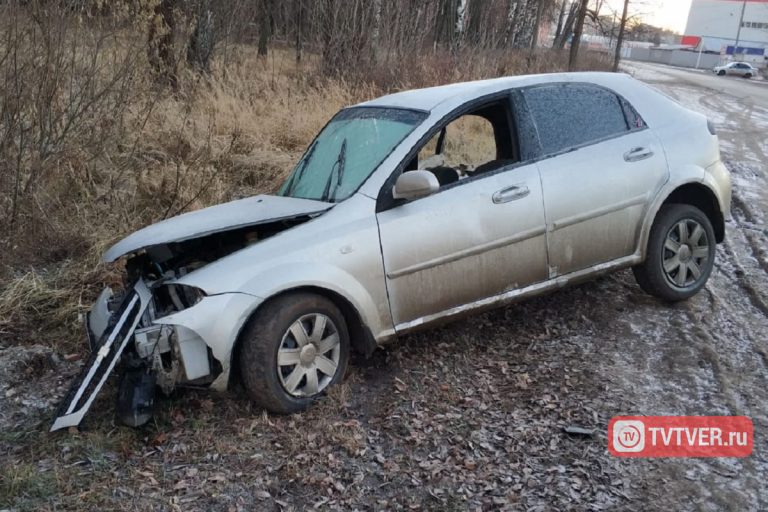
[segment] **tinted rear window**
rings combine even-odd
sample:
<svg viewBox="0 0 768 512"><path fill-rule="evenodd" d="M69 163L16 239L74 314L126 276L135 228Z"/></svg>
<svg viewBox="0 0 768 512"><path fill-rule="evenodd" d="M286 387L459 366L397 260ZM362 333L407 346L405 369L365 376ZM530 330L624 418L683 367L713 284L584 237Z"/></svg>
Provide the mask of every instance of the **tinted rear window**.
<svg viewBox="0 0 768 512"><path fill-rule="evenodd" d="M586 84L555 84L524 89L523 93L537 131L541 143L543 154L550 154L604 139L628 131L628 125L618 96L603 88Z"/></svg>

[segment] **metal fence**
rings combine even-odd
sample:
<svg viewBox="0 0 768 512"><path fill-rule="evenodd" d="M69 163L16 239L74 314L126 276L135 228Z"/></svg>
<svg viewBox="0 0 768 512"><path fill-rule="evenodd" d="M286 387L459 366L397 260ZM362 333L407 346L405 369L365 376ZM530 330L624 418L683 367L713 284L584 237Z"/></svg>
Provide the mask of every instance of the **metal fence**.
<svg viewBox="0 0 768 512"><path fill-rule="evenodd" d="M651 48L630 48L628 54L624 57L630 60L635 60L658 63L681 67L704 69L709 69L720 64L723 58L718 54L699 53L699 52L683 50L666 50Z"/></svg>

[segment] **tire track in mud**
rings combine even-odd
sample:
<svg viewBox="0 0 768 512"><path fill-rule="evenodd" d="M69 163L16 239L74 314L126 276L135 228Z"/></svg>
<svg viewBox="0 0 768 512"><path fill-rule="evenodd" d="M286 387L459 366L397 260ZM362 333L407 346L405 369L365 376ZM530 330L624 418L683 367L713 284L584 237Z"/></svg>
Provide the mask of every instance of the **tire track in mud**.
<svg viewBox="0 0 768 512"><path fill-rule="evenodd" d="M768 259L757 234L765 235L768 231L759 228L759 218L742 194L738 183L734 183L732 193L732 218L736 228L729 233L723 248L736 272L737 282L749 299L752 306L768 319L768 301L761 290L768 288ZM758 139L765 133L765 128L757 125L754 118L758 113L768 118L768 111L743 98L736 98L737 109L723 109L723 103L714 100L718 97L728 96L720 92L701 95L698 102L706 109L725 113L725 124L727 128L738 127L737 131L728 133L727 141L737 149L735 153L750 156L759 163L768 161ZM735 234L742 238L740 245L745 245L761 272L760 276L748 271L742 263L734 244ZM756 348L760 351L766 365L768 365L768 355L763 347L755 344ZM733 175L739 176L739 169L729 162L728 166ZM765 181L765 176L755 172L755 178Z"/></svg>
<svg viewBox="0 0 768 512"><path fill-rule="evenodd" d="M768 275L768 258L765 249L761 247L755 236L756 232L764 235L768 235L768 229L759 228L754 215L747 204L736 192L732 197L733 206L732 211L733 220L741 231L750 248L753 255L761 269ZM739 218L743 215L743 219Z"/></svg>
<svg viewBox="0 0 768 512"><path fill-rule="evenodd" d="M766 375L768 330L768 227L764 223L768 213L768 185L766 149L762 146L768 111L747 98L740 98L684 80L646 80L689 108L700 111L715 122L722 143L723 159L733 175L733 220L727 224L726 241L718 247L715 268L704 292L658 316L650 309L643 310L635 321L661 325L659 337L640 331L648 346L634 348L651 354L660 353L643 373L632 373L632 365L640 360L637 355L619 368L628 370L630 386L633 379L645 387L635 396L646 401L644 407L666 410L679 414L742 414L753 418L756 433L768 428ZM668 502L658 501L651 503L657 507L702 510L733 509L766 510L768 494L761 480L768 471L768 440L757 435L751 458L736 460L723 459L676 461L660 461L637 473L646 483L664 489ZM690 501L679 501L678 493L691 497ZM663 330L664 316L669 329Z"/></svg>
<svg viewBox="0 0 768 512"><path fill-rule="evenodd" d="M760 326L743 324L745 309L750 305L740 292L743 288L740 278L725 270L721 264L715 279L723 282L706 285L706 301L688 301L681 304L683 318L675 318L670 322L681 338L697 352L710 371L719 392L712 400L722 403L731 415L744 415L752 418L759 424L760 411L754 406L768 402L768 398L762 389L760 376L766 368L765 352L760 352L755 328ZM743 476L739 484L754 493L760 508L764 502L760 481L755 475L761 474L767 463L756 442L754 456L740 461L740 469ZM727 461L713 460L696 464L708 469L710 474L695 482L703 488L699 496L705 495L706 487L716 488L729 480L723 480L716 475L731 479L733 468ZM755 371L741 372L743 361L749 359L752 347L763 356L759 360L762 366ZM719 251L719 257L725 259L725 265L739 266L730 247Z"/></svg>

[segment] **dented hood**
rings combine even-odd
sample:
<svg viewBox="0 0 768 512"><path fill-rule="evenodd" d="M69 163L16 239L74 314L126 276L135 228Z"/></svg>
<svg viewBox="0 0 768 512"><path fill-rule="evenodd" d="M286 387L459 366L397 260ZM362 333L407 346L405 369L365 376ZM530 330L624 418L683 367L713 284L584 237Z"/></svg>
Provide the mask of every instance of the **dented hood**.
<svg viewBox="0 0 768 512"><path fill-rule="evenodd" d="M278 196L259 195L222 204L187 213L153 224L133 233L111 247L103 256L104 261L112 262L124 255L154 246L197 238L219 232L305 215L320 213L330 208L333 204L319 201Z"/></svg>

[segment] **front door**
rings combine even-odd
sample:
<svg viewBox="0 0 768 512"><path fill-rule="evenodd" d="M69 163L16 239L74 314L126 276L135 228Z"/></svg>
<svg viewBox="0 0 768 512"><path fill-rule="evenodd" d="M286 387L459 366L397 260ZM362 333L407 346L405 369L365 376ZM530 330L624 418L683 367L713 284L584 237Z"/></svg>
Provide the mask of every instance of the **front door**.
<svg viewBox="0 0 768 512"><path fill-rule="evenodd" d="M512 142L506 101L461 116L446 127L436 127L436 139L426 145L410 168L433 170L443 183L440 191L430 196L397 205L378 213L378 219L387 286L393 318L398 330L406 329L456 308L547 279L547 262L542 189L537 165L521 163ZM424 154L427 149L437 154Z"/></svg>
<svg viewBox="0 0 768 512"><path fill-rule="evenodd" d="M546 279L547 265L544 215L540 182L536 164L531 164L495 174L395 207L378 215L387 286L393 316L396 326Z"/></svg>

